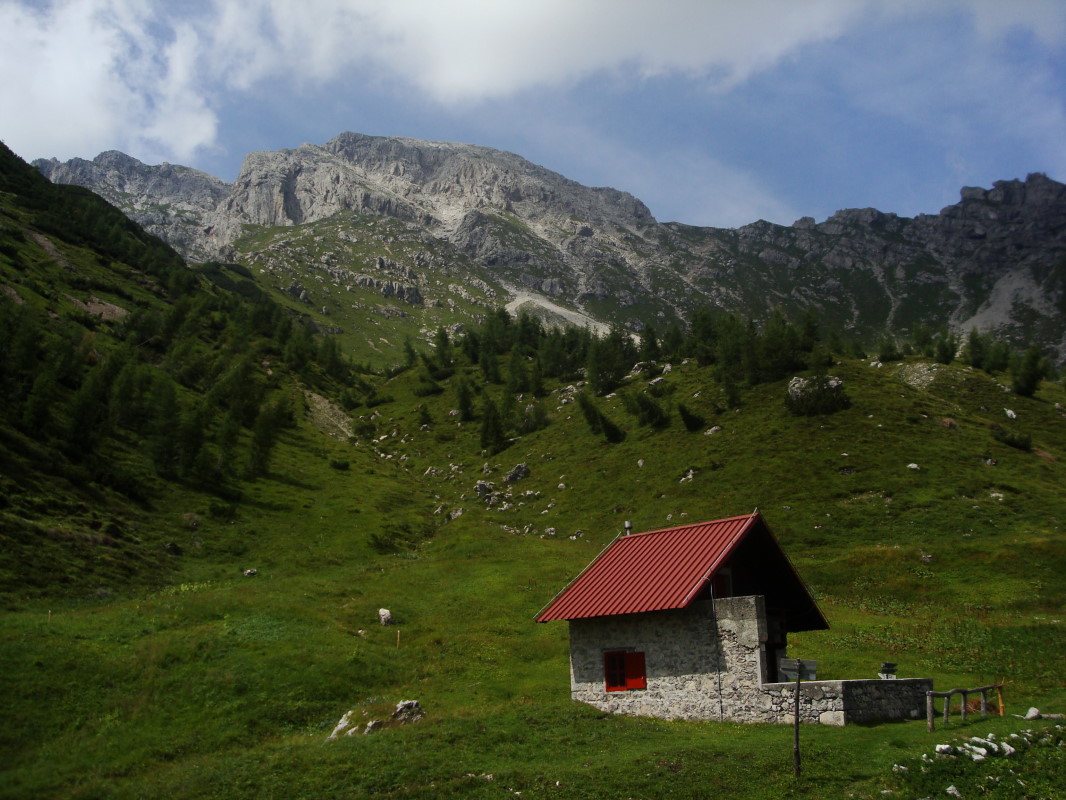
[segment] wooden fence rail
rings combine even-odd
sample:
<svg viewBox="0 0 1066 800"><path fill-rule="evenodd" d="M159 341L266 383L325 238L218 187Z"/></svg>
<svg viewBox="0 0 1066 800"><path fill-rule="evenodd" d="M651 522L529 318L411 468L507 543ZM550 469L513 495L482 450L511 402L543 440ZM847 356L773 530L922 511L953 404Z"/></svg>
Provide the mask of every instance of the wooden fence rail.
<svg viewBox="0 0 1066 800"><path fill-rule="evenodd" d="M956 688L945 692L927 691L926 697L928 731L935 731L934 716L934 698L944 698L943 721L946 725L949 719L950 697L955 694L962 694L962 701L960 709L962 722L966 719L967 713L968 695L979 693L981 698L980 711L982 715L987 716L987 693L992 690L996 690L998 697L998 712L1001 717L1004 713L1003 690L1004 683L1000 683L971 689Z"/></svg>

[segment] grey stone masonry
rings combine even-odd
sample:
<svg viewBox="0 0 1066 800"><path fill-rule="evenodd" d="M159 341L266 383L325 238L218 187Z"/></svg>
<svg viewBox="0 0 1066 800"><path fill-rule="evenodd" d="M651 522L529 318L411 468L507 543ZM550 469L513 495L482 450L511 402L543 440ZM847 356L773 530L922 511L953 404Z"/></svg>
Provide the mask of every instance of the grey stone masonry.
<svg viewBox="0 0 1066 800"><path fill-rule="evenodd" d="M707 720L722 719L749 722L792 722L795 705L795 683L764 683L762 677L767 674L767 621L763 596L746 596L696 602L684 609L570 620L571 697L608 712L673 719ZM924 714L925 692L933 689L930 679L809 681L801 683L800 721L840 726L850 722L920 718ZM639 651L644 654L647 688L607 692L605 683L604 654L613 651Z"/></svg>

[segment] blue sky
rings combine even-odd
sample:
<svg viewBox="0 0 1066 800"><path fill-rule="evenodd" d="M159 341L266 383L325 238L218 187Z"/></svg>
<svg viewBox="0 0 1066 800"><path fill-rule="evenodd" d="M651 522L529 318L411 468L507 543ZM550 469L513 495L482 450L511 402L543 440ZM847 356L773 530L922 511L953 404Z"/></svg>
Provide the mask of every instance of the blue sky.
<svg viewBox="0 0 1066 800"><path fill-rule="evenodd" d="M233 181L247 152L324 142L343 131L472 143L508 150L587 185L610 186L636 194L662 220L732 228L762 218L787 225L805 214L821 220L842 208L870 206L907 216L934 212L958 200L959 188L1041 172L1066 181L1066 3L1056 0L575 0L0 0L0 137L22 157L91 158L103 150L119 149L149 163L178 162Z"/></svg>

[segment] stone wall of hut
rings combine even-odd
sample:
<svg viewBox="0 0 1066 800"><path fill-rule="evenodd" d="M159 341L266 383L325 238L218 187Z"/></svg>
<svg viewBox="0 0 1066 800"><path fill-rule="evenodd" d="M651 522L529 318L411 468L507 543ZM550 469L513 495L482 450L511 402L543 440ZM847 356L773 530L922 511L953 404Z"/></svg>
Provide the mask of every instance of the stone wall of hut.
<svg viewBox="0 0 1066 800"><path fill-rule="evenodd" d="M763 596L747 596L698 602L683 609L570 621L571 692L574 699L609 712L673 719L710 720L718 719L751 722L792 722L795 706L795 683L764 683L767 627ZM800 717L803 722L838 725L854 722L919 718L925 714L925 693L933 688L931 679L873 680L803 681L800 692ZM647 688L608 692L605 685L604 654L613 651L637 651L644 652Z"/></svg>

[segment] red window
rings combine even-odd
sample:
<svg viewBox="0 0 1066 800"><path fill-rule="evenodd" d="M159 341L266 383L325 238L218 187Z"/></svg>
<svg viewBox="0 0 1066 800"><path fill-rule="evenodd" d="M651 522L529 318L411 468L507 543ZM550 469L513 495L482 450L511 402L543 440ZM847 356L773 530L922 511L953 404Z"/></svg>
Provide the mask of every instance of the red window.
<svg viewBox="0 0 1066 800"><path fill-rule="evenodd" d="M647 687L644 652L615 651L604 653L604 660L606 691L623 691L637 689L643 689Z"/></svg>

